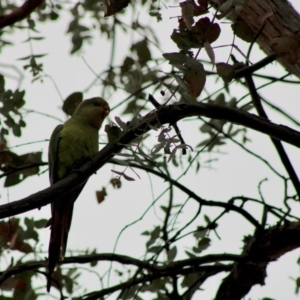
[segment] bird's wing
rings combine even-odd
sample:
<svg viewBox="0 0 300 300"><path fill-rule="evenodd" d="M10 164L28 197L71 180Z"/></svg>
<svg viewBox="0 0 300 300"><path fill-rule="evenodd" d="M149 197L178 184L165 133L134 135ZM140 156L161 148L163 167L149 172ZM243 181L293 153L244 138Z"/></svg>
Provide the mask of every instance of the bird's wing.
<svg viewBox="0 0 300 300"><path fill-rule="evenodd" d="M58 171L58 149L60 138L60 133L63 128L63 124L59 124L54 130L51 136L49 146L48 155L49 169L49 173L50 181L51 185L57 182L59 179L57 169Z"/></svg>

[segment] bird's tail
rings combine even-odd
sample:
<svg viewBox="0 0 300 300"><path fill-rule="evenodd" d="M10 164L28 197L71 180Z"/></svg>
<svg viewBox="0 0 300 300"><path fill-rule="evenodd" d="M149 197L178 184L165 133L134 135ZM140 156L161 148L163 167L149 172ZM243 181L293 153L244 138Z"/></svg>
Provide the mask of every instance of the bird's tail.
<svg viewBox="0 0 300 300"><path fill-rule="evenodd" d="M61 249L61 238L62 234L61 225L62 215L57 211L55 211L53 216L52 217L51 232L49 245L48 254L49 252L48 261L48 271L47 288L47 292L49 292L51 287L52 278L52 274L59 260L60 253Z"/></svg>
<svg viewBox="0 0 300 300"><path fill-rule="evenodd" d="M50 292L52 278L52 274L60 258L63 261L67 245L68 235L71 224L73 211L74 202L70 202L68 206L63 207L61 206L54 209L52 219L50 240L49 247L48 268L48 272L47 291Z"/></svg>

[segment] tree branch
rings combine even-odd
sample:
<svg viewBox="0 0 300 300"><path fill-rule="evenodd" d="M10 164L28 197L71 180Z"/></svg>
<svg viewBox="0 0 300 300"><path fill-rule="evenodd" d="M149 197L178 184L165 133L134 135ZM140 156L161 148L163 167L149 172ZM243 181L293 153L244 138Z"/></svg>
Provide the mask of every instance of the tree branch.
<svg viewBox="0 0 300 300"><path fill-rule="evenodd" d="M82 297L83 300L94 300L99 299L104 296L110 294L119 290L129 288L136 285L141 284L145 284L146 282L150 282L154 280L159 278L172 276L174 275L173 270L169 272L161 273L157 273L149 275L143 275L137 278L132 278L127 281L111 287L95 292L90 293ZM230 271L233 265L227 265L217 264L219 265L203 266L200 267L194 266L183 269L180 269L178 272L179 275L192 274L198 272L212 272L215 274L226 271Z"/></svg>
<svg viewBox="0 0 300 300"><path fill-rule="evenodd" d="M221 119L250 128L291 144L299 148L300 146L300 133L286 126L275 124L267 120L241 110L213 104L208 104L199 103L195 104L183 104L163 106L156 111L152 112L145 116L139 125L125 133L121 138L118 143L110 143L106 146L89 162L83 165L80 169L73 172L68 176L50 187L20 200L16 201L0 206L0 219L16 215L49 204L56 198L65 196L67 194L93 174L111 159L115 153L119 152L128 144L139 136L155 127L168 123L172 124L184 118L196 116L204 116L210 118Z"/></svg>
<svg viewBox="0 0 300 300"><path fill-rule="evenodd" d="M130 166L136 168L146 171L146 172L151 173L161 178L175 186L183 192L187 194L191 199L193 199L199 203L199 204L204 206L219 207L225 208L228 212L230 211L234 211L240 214L258 229L262 227L260 225L253 216L241 207L237 206L230 202L226 202L211 200L206 200L199 196L198 195L176 180L173 179L169 176L161 172L157 171L145 166L141 166L137 164L131 163L130 162ZM115 164L119 164L116 161Z"/></svg>
<svg viewBox="0 0 300 300"><path fill-rule="evenodd" d="M46 162L38 162L40 163L35 163L22 165L17 167L9 167L11 168L7 171L0 174L0 179L4 177L6 177L14 173L16 173L22 171L26 169L31 169L29 168L44 166L48 165L48 163Z"/></svg>
<svg viewBox="0 0 300 300"><path fill-rule="evenodd" d="M10 13L2 16L0 18L0 28L1 28L12 25L17 22L22 20L29 16L32 12L44 2L44 0L27 0L22 6L17 8Z"/></svg>
<svg viewBox="0 0 300 300"><path fill-rule="evenodd" d="M75 257L67 257L62 261L59 262L60 265L70 264L77 263L81 264L94 262L95 261L111 261L118 262L124 265L129 265L127 264L133 265L138 267L142 267L146 268L148 264L145 262L128 256L108 253L98 254L82 255ZM5 271L0 273L0 287L4 281L10 277L17 274L30 270L36 270L40 268L49 266L47 260L42 260L44 261L28 262L10 267Z"/></svg>
<svg viewBox="0 0 300 300"><path fill-rule="evenodd" d="M298 195L298 200L300 197L300 184L299 179L289 158L281 142L281 141L271 137L271 140L276 149L279 156L282 162L282 163L288 174ZM245 79L250 92L253 104L257 111L259 116L263 118L268 119L268 117L265 111L261 102L261 99L256 89L255 84L251 75L252 74L247 74L249 75L245 75Z"/></svg>
<svg viewBox="0 0 300 300"><path fill-rule="evenodd" d="M89 263L97 261L106 261L117 262L124 265L130 265L138 267L146 270L150 273L157 274L176 273L180 273L183 268L197 266L199 267L204 264L210 263L214 263L222 261L228 261L232 262L240 260L240 256L233 254L221 254L207 255L200 257L191 258L177 261L161 266L153 262L143 261L129 256L117 254L107 253L100 254L93 254L76 256L70 257L66 257L63 261L59 261L59 265L73 264L76 263L82 264ZM47 260L42 260L44 261L28 262L20 264L10 267L5 271L0 273L0 287L4 281L12 276L19 274L23 272L31 270L38 270L36 269L47 267Z"/></svg>
<svg viewBox="0 0 300 300"><path fill-rule="evenodd" d="M239 300L245 297L245 296L255 284L264 285L264 281L266 276L266 269L269 262L277 260L281 256L286 253L300 247L300 241L299 237L300 233L300 222L296 222L281 226L275 226L262 232L258 232L252 237L246 238L246 243L242 255L243 259L240 261L235 263L232 272L223 281L214 300Z"/></svg>
<svg viewBox="0 0 300 300"><path fill-rule="evenodd" d="M112 293L116 291L163 277L178 275L184 275L197 272L208 272L212 276L220 272L232 272L223 281L217 293L216 300L239 300L247 294L253 285L258 284L264 284L264 280L266 276L266 270L268 263L276 260L281 256L288 252L300 247L300 239L298 238L300 233L300 222L294 222L281 226L274 226L263 231L256 231L255 235L251 237L246 237L244 249L241 255L229 254L220 254L208 255L171 262L166 265L161 265L154 262L146 262L128 256L108 253L100 254L83 255L76 257L68 257L58 263L61 265L76 263L90 263L96 261L114 261L123 264L129 264L147 270L148 274L145 274L112 287L88 294L84 299L98 299L98 297ZM0 285L8 278L19 273L30 270L36 270L47 265L47 261L41 261L37 262L30 262L8 268L5 272L0 273ZM226 265L222 264L210 265L205 265L219 262L224 261L235 262L234 265Z"/></svg>

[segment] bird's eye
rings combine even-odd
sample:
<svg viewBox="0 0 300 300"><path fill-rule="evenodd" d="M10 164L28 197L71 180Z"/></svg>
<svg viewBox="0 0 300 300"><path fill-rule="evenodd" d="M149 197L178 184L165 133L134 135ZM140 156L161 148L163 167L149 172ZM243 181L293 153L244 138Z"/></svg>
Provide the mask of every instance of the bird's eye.
<svg viewBox="0 0 300 300"><path fill-rule="evenodd" d="M93 101L93 105L96 106L101 106L100 102L95 101L94 103Z"/></svg>

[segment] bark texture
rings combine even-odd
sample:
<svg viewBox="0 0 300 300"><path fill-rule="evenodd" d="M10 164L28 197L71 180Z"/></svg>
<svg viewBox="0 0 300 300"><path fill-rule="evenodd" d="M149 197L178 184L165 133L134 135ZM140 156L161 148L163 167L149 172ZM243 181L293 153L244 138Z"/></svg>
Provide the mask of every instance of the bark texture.
<svg viewBox="0 0 300 300"><path fill-rule="evenodd" d="M285 59L278 58L278 60L283 66L286 69L293 74L300 78L300 49L299 45L300 35L300 15L287 0L244 0L243 9L238 14L238 18L248 25L255 35L258 34L262 27L264 27L257 40L257 42L264 52L269 55L275 53L272 47L275 38L287 36L296 36L298 40L297 62L293 64L289 63ZM211 0L210 3L217 7L218 7L217 2L222 3L226 0L217 1L215 0Z"/></svg>

